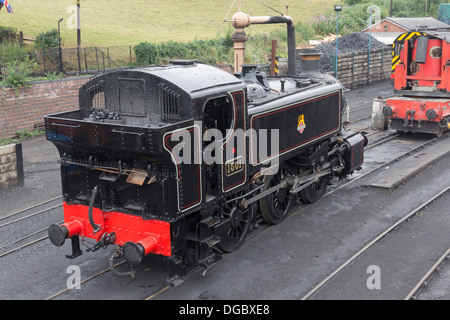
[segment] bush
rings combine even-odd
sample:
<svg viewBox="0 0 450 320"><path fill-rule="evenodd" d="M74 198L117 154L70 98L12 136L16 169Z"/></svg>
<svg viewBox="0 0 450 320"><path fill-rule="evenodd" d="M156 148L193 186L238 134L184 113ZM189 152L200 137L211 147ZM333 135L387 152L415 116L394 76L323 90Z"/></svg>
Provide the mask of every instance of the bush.
<svg viewBox="0 0 450 320"><path fill-rule="evenodd" d="M136 56L136 60L138 65L149 65L154 64L156 63L156 59L158 55L158 50L156 45L148 42L143 42L145 43L141 43L134 47L135 54Z"/></svg>
<svg viewBox="0 0 450 320"><path fill-rule="evenodd" d="M37 37L36 36L35 44L36 48L40 50L41 51L46 50L44 51L60 49L59 48L59 37L58 30L56 29L52 29L52 30L44 32L39 33Z"/></svg>
<svg viewBox="0 0 450 320"><path fill-rule="evenodd" d="M13 42L5 42L0 44L0 59L1 57L3 63L12 59L17 60L29 59L28 58L28 54L30 47L28 46L20 46L20 44Z"/></svg>
<svg viewBox="0 0 450 320"><path fill-rule="evenodd" d="M438 6L443 1L435 0L431 0L427 1L428 5L428 9L425 13L425 1L421 0L397 0L392 2L393 6L392 17L417 17L432 16L437 18L438 12ZM391 0L344 0L343 2L347 4L350 8L353 6L365 6L366 10L369 5L374 5L378 6L381 10L382 16L381 18L388 16ZM346 6L342 12L345 12L349 7ZM365 16L368 16L365 11Z"/></svg>
<svg viewBox="0 0 450 320"><path fill-rule="evenodd" d="M368 22L370 15L367 11L368 7L372 5L369 3L359 3L349 6L344 6L343 10L339 14L339 34L342 35L355 32L359 32L368 26ZM335 12L330 12L329 14L315 17L312 19L311 25L316 33L321 35L336 34L337 16ZM383 6L379 6L380 10L380 19L382 19L388 15L387 9Z"/></svg>
<svg viewBox="0 0 450 320"><path fill-rule="evenodd" d="M0 26L0 43L9 42L14 42L17 38L17 29L12 27L8 27Z"/></svg>
<svg viewBox="0 0 450 320"><path fill-rule="evenodd" d="M310 24L306 23L298 22L300 23L296 23L295 27L296 33L296 42L299 43L308 43L308 41L314 38L315 34L315 32L313 28Z"/></svg>
<svg viewBox="0 0 450 320"><path fill-rule="evenodd" d="M9 86L13 88L17 88L25 86L31 81L30 74L37 69L37 63L32 60L26 60L22 61L17 61L16 63L12 62L7 64L7 69L8 67L9 73L3 76L3 80L1 84Z"/></svg>
<svg viewBox="0 0 450 320"><path fill-rule="evenodd" d="M322 35L335 34L336 32L336 18L334 15L324 16L326 15L321 15L319 16L314 16L311 25L316 34Z"/></svg>
<svg viewBox="0 0 450 320"><path fill-rule="evenodd" d="M228 32L227 36L219 38L215 40L196 40L188 43L170 41L157 44L146 42L141 43L134 48L137 64L140 65L163 64L172 59L187 59L196 60L203 63L210 64L216 64L225 60L228 60L230 50L233 46L233 43L231 39L232 34Z"/></svg>
<svg viewBox="0 0 450 320"><path fill-rule="evenodd" d="M191 56L191 52L188 48L188 44L187 43L183 43L171 41L167 41L169 42L165 42L158 45L158 54L159 58L163 60L178 59L189 59ZM192 44L191 49L196 46Z"/></svg>

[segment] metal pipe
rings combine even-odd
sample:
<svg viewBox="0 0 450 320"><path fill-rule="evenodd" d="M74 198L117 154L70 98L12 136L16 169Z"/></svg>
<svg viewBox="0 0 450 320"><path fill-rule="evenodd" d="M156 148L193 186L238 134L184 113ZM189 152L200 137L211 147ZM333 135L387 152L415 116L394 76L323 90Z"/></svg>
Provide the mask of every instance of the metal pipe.
<svg viewBox="0 0 450 320"><path fill-rule="evenodd" d="M245 42L247 38L243 29L253 24L272 24L287 23L288 52L288 75L295 76L295 26L291 17L287 16L258 16L252 17L242 12L236 12L232 18L232 23L235 29L235 33L232 40L235 42L235 71L240 70L240 66L242 65L244 60Z"/></svg>
<svg viewBox="0 0 450 320"><path fill-rule="evenodd" d="M93 208L95 200L97 197L97 195L100 195L100 186L96 185L98 186L95 186L92 194L91 197L89 205L88 214L89 221L94 230L94 234L98 232L99 231L101 226L96 224L93 219Z"/></svg>
<svg viewBox="0 0 450 320"><path fill-rule="evenodd" d="M286 23L287 27L288 54L288 75L295 76L296 71L295 62L295 25L291 17L287 16L258 16L254 17L250 17L250 24L273 24Z"/></svg>
<svg viewBox="0 0 450 320"><path fill-rule="evenodd" d="M109 259L109 266L112 273L117 276L122 277L129 277L132 279L136 278L135 277L135 270L134 272L131 266L131 270L127 272L121 272L117 270L115 264L114 266L115 261L121 258L121 253L116 252L116 253L112 255Z"/></svg>

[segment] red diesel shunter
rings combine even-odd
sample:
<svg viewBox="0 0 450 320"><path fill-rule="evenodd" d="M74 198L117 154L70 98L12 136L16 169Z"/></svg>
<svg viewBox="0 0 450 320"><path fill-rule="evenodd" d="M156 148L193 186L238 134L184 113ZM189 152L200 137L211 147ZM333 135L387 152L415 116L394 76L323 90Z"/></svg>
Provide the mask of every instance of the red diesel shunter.
<svg viewBox="0 0 450 320"><path fill-rule="evenodd" d="M450 128L450 32L435 32L430 33L417 35L404 41L403 45L396 45L394 52L399 54L399 60L394 69L394 90L399 96L387 99L382 113L390 120L392 128L402 132L418 132L433 133L439 135Z"/></svg>

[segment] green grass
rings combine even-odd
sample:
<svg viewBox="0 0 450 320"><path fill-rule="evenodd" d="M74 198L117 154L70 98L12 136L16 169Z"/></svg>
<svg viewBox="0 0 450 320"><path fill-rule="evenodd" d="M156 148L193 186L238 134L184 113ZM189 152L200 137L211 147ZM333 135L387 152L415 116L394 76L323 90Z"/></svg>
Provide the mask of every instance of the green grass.
<svg viewBox="0 0 450 320"><path fill-rule="evenodd" d="M134 45L146 41L150 42L177 41L190 41L198 39L209 39L225 35L231 25L222 21L234 0L168 0L164 1L144 0L121 1L117 0L81 0L81 28L82 46L111 46ZM10 3L14 10L14 14L7 14L5 9L0 11L0 25L14 27L23 32L25 37L34 39L38 33L58 27L58 19L64 18L60 28L65 47L76 47L76 29L70 29L66 23L73 21L72 13L66 11L71 7L76 4L76 0L11 0ZM263 2L283 13L287 12L285 6L289 6L289 15L296 21L303 22L312 18L312 16L322 14L332 9L340 1L328 0L311 0L307 1L291 0L264 0ZM254 15L280 15L253 0L244 0L242 6L242 11ZM285 26L281 25L273 26L255 26L246 29L247 34L270 34L271 31L280 29L285 30ZM233 13L238 10L238 0L226 18L230 19Z"/></svg>

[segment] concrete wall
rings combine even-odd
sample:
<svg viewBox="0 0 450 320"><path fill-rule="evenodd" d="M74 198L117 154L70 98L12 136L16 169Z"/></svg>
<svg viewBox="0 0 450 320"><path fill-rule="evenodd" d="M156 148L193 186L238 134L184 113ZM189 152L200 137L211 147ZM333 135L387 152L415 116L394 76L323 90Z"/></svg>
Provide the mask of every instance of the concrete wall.
<svg viewBox="0 0 450 320"><path fill-rule="evenodd" d="M20 143L18 144L12 144L4 146L0 146L0 189L4 189L10 186L23 186L24 184L23 157L22 159L22 147Z"/></svg>

